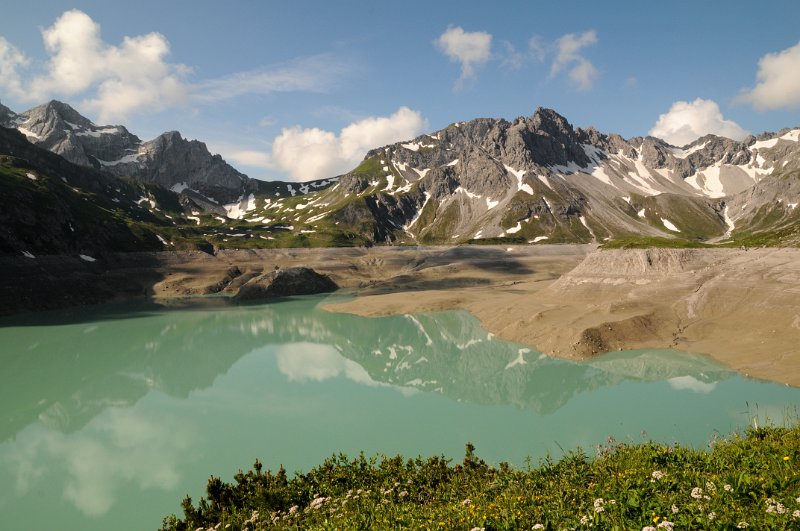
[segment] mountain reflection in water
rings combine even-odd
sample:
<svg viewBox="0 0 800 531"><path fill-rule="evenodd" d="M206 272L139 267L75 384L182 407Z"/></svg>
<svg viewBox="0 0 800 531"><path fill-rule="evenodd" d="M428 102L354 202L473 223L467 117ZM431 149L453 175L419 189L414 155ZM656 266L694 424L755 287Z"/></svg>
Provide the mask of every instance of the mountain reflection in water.
<svg viewBox="0 0 800 531"><path fill-rule="evenodd" d="M747 404L758 404L758 414L778 419L800 397L797 389L746 379L702 357L671 351L620 352L580 363L552 359L524 346L495 339L467 312L453 312L368 318L325 312L318 307L331 298L310 297L257 306L231 306L221 299L194 300L174 308L130 304L34 314L0 320L0 493L0 511L8 528L125 529L157 528L162 516L177 511L184 495L199 497L210 473L229 478L258 457L268 467L306 470L334 453L437 454L459 459L468 440L488 462L524 465L526 457L538 458L563 448L591 447L609 436L633 441L642 440L641 430L657 440L703 446L715 432L726 433L746 425L752 416Z"/></svg>
<svg viewBox="0 0 800 531"><path fill-rule="evenodd" d="M509 405L543 414L554 413L576 395L629 380L651 381L666 380L676 388L708 393L716 383L734 374L704 357L672 351L634 351L605 355L590 362L573 363L551 358L524 346L499 340L481 328L476 319L465 311L369 318L326 312L316 308L319 299L301 299L268 305L164 312L148 306L126 306L128 312L111 320L104 317L103 307L83 309L76 322L63 322L74 314L50 312L1 321L4 371L0 375L0 399L4 405L0 441L37 419L51 428L66 432L76 431L109 405L131 405L153 389L178 398L186 398L191 391L206 388L247 353L268 346L276 346L277 368L293 382L320 381L341 375L365 385L389 385L410 394L419 391L440 393L455 400L479 404Z"/></svg>

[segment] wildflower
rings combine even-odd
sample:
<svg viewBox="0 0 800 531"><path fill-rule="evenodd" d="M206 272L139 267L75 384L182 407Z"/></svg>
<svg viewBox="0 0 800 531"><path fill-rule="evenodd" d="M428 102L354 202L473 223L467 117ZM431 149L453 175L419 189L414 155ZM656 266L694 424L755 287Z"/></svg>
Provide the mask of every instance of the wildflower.
<svg viewBox="0 0 800 531"><path fill-rule="evenodd" d="M652 472L651 476L653 480L658 480L662 479L665 475L662 471L658 470Z"/></svg>
<svg viewBox="0 0 800 531"><path fill-rule="evenodd" d="M665 520L663 521L657 525L657 529L658 528L664 529L668 531L672 531L674 526L674 523Z"/></svg>
<svg viewBox="0 0 800 531"><path fill-rule="evenodd" d="M642 528L642 531L656 531L656 528L652 526L647 526Z"/></svg>
<svg viewBox="0 0 800 531"><path fill-rule="evenodd" d="M746 521L742 521L737 524L737 528L743 529L749 527L749 525Z"/></svg>
<svg viewBox="0 0 800 531"><path fill-rule="evenodd" d="M779 503L778 503L776 507L778 514L782 514L786 513L787 509L786 508L783 504Z"/></svg>
<svg viewBox="0 0 800 531"><path fill-rule="evenodd" d="M405 489L398 494L400 497L404 497L408 496L408 493Z"/></svg>
<svg viewBox="0 0 800 531"><path fill-rule="evenodd" d="M316 497L310 504L310 508L315 510L320 508L328 499L327 497Z"/></svg>
<svg viewBox="0 0 800 531"><path fill-rule="evenodd" d="M703 491L700 487L696 487L692 489L691 494L690 494L692 498L697 499L702 499L703 495Z"/></svg>
<svg viewBox="0 0 800 531"><path fill-rule="evenodd" d="M677 505L673 504L671 508L672 513L675 514L679 512L679 507L678 509Z"/></svg>
<svg viewBox="0 0 800 531"><path fill-rule="evenodd" d="M534 525L533 525L532 529L535 530L544 529L544 525L539 523L538 523Z"/></svg>
<svg viewBox="0 0 800 531"><path fill-rule="evenodd" d="M471 504L471 499L467 498L468 499L464 499L461 503L462 506L466 506L470 504Z"/></svg>
<svg viewBox="0 0 800 531"><path fill-rule="evenodd" d="M296 505L294 506L292 506L289 510L289 514L293 514L297 513L298 509L298 506Z"/></svg>
<svg viewBox="0 0 800 531"><path fill-rule="evenodd" d="M723 488L726 492L731 492L732 490L732 486L729 484L725 484Z"/></svg>
<svg viewBox="0 0 800 531"><path fill-rule="evenodd" d="M594 509L596 513L600 513L604 511L604 506L603 508L604 503L604 499L603 498L599 498L594 500Z"/></svg>
<svg viewBox="0 0 800 531"><path fill-rule="evenodd" d="M485 528L483 527L475 527L470 530L471 531L485 531Z"/></svg>
<svg viewBox="0 0 800 531"><path fill-rule="evenodd" d="M717 516L715 512L712 512L708 514L708 517L709 521L713 521L716 517Z"/></svg>
<svg viewBox="0 0 800 531"><path fill-rule="evenodd" d="M794 500L798 503L800 503L800 497L798 497Z"/></svg>
<svg viewBox="0 0 800 531"><path fill-rule="evenodd" d="M590 519L585 515L583 515L580 520L581 525L585 525L589 523Z"/></svg>
<svg viewBox="0 0 800 531"><path fill-rule="evenodd" d="M796 518L800 518L800 510L795 510L792 514L793 517Z"/></svg>
<svg viewBox="0 0 800 531"><path fill-rule="evenodd" d="M786 461L790 460L790 457L789 456L785 456L784 455L783 460Z"/></svg>
<svg viewBox="0 0 800 531"><path fill-rule="evenodd" d="M716 489L716 487L714 483L709 481L710 482L706 482L706 489L711 492L714 492Z"/></svg>

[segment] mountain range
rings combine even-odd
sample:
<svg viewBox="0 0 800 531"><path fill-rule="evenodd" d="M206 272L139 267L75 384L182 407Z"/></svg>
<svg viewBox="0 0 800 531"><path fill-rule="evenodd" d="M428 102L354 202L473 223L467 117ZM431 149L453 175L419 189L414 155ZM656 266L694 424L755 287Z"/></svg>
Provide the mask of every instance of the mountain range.
<svg viewBox="0 0 800 531"><path fill-rule="evenodd" d="M595 242L610 245L795 245L800 242L797 206L800 194L800 129L786 129L737 141L709 134L685 146L673 146L655 137L630 138L573 127L562 115L544 107L512 121L482 118L452 124L439 131L371 150L357 167L345 174L303 183L259 181L242 174L196 140L186 140L175 130L144 142L121 125L97 126L67 104L53 101L18 114L0 104L0 182L6 191L0 199L0 254L77 253L90 256L108 251L399 244L534 243Z"/></svg>

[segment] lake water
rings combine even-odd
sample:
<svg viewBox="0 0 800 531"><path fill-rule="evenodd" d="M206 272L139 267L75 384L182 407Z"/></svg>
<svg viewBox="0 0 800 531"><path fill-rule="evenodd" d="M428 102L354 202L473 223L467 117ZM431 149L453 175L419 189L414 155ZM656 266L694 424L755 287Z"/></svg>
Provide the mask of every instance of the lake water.
<svg viewBox="0 0 800 531"><path fill-rule="evenodd" d="M610 436L630 443L650 439L705 447L712 436L744 428L754 415L779 422L794 414L800 390L741 377L700 356L653 350L611 354L583 364L553 360L520 345L497 340L464 311L367 319L325 312L318 307L326 298L312 297L265 305L234 307L210 299L181 309L125 304L0 319L0 514L7 529L156 529L165 515L179 511L180 500L188 493L197 501L210 474L230 480L237 469L250 467L256 458L275 470L282 463L288 471L307 470L335 452L416 456L437 454L462 459L466 441L475 443L478 455L493 464L504 460L516 465L581 445L593 456L595 446Z"/></svg>

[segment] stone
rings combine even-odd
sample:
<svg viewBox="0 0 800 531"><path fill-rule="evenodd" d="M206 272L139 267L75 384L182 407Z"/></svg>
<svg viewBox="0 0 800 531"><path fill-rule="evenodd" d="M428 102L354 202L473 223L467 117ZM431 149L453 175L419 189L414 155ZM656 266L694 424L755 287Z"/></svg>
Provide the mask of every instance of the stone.
<svg viewBox="0 0 800 531"><path fill-rule="evenodd" d="M337 284L326 275L321 274L307 267L293 267L273 271L256 277L241 287L238 293L234 296L234 300L242 302L302 295L307 295L331 292L338 289Z"/></svg>

